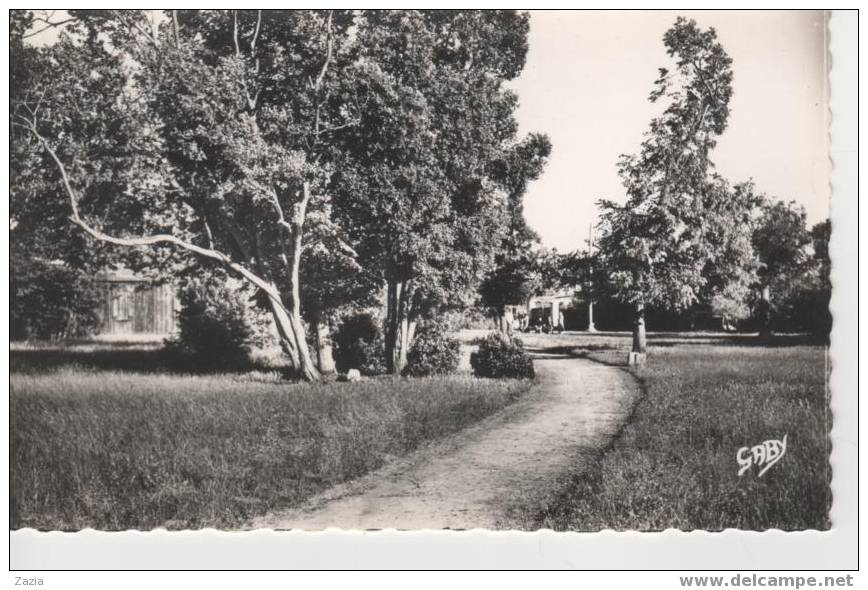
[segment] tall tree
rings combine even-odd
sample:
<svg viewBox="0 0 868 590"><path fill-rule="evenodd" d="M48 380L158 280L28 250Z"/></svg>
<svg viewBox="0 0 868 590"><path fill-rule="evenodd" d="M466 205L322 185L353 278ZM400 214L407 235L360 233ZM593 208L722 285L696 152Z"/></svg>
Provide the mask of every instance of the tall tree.
<svg viewBox="0 0 868 590"><path fill-rule="evenodd" d="M622 156L617 167L628 198L624 205L604 200L599 203L602 210L598 244L600 259L610 274L616 298L634 307L633 352L646 351L644 311L650 305L683 308L693 304L707 281L706 268L720 259L719 246L709 239L710 229L706 221L710 208L721 200L708 198L718 190L715 179L708 177L711 166L709 155L727 124L732 86L731 60L718 41L714 29L701 30L694 21L679 18L663 39L668 55L676 61L673 71L662 67L649 100L654 103L665 99L666 107L661 115L653 119L638 154Z"/></svg>
<svg viewBox="0 0 868 590"><path fill-rule="evenodd" d="M811 230L813 249L814 276L809 297L810 313L812 319L808 327L814 334L822 336L828 339L832 326L832 317L830 307L832 289L831 274L831 261L829 247L831 235L831 221L827 219L814 225Z"/></svg>
<svg viewBox="0 0 868 590"><path fill-rule="evenodd" d="M829 257L829 241L831 234L831 223L828 219L814 225L810 230L810 242L802 252L803 264L792 273L788 273L776 279L773 289L775 296L772 307L775 323L787 329L802 332L806 332L828 341L832 325L832 317L830 308L831 290L831 261Z"/></svg>
<svg viewBox="0 0 868 590"><path fill-rule="evenodd" d="M712 178L705 196L705 239L714 255L707 260L702 275L705 284L699 289L697 298L701 304L709 305L714 312L724 317L724 321L746 318L750 312L748 303L757 278L758 262L753 246L753 233L760 215L763 196L757 193L752 181L742 182L732 186L716 173Z"/></svg>
<svg viewBox="0 0 868 590"><path fill-rule="evenodd" d="M388 370L400 373L418 321L447 307L469 305L482 279L490 269L506 223L508 206L505 189L499 184L493 165L515 141L517 126L514 116L516 97L504 87L504 82L517 76L523 66L527 48L528 15L507 11L376 11L365 13L357 32L366 78L359 95L362 106L361 121L348 136L344 158L336 174L335 201L366 268L380 276L386 287L385 335Z"/></svg>
<svg viewBox="0 0 868 590"><path fill-rule="evenodd" d="M306 219L310 212L325 207L330 170L329 146L334 136L355 123L354 103L342 72L352 68L352 15L329 11L171 11L158 19L149 11L72 11L73 21L58 43L37 51L40 65L12 107L11 119L19 131L15 141L30 155L29 170L44 170L49 180L16 196L15 209L65 209L74 225L97 242L134 249L155 267L157 257L196 258L218 264L257 287L267 298L284 348L298 373L309 380L319 377L307 347L302 321L299 277Z"/></svg>
<svg viewBox="0 0 868 590"><path fill-rule="evenodd" d="M68 222L69 206L64 199L48 198L48 195L63 191L56 167L44 168L43 160L34 154L28 133L13 121L10 130L10 176L14 181L10 183L10 241L12 245L10 253L17 266L39 267L34 261L61 261L73 267L92 273L108 262L105 248L95 249L83 233ZM10 15L10 106L26 104L35 84L52 74L45 69L55 67L43 59L44 53L26 42L33 30L40 30L36 19L41 17L28 10L11 10Z"/></svg>
<svg viewBox="0 0 868 590"><path fill-rule="evenodd" d="M811 243L811 236L806 227L806 214L804 208L794 202L768 201L764 204L761 218L753 234L753 245L759 257L758 282L760 294L759 310L760 324L760 337L766 339L772 336L772 323L775 305L773 299L772 291L776 289L785 290L787 283L792 283L803 270L804 265L809 258L805 247Z"/></svg>
<svg viewBox="0 0 868 590"><path fill-rule="evenodd" d="M379 286L378 278L359 264L357 252L346 242L343 230L332 221L330 211L326 209L309 216L306 242L302 258L300 287L303 317L310 327L311 334L315 349L317 366L320 372L325 374L334 372L335 366L332 351L332 331L340 314L352 307L368 307L376 304L376 296Z"/></svg>
<svg viewBox="0 0 868 590"><path fill-rule="evenodd" d="M528 225L524 215L523 199L529 182L541 174L551 150L551 143L546 135L532 134L508 151L503 158L495 163L496 174L507 191L509 209L507 214L508 218L504 236L495 258L495 266L488 274L480 287L481 303L492 311L500 331L508 331L509 325L505 318L506 306L524 304L538 288L540 280L536 249L539 243L539 237Z"/></svg>

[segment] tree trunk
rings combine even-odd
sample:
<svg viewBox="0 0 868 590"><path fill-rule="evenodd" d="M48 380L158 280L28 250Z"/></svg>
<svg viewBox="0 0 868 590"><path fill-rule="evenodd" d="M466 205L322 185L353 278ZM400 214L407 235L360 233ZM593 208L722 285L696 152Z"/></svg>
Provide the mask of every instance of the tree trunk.
<svg viewBox="0 0 868 590"><path fill-rule="evenodd" d="M210 246L206 248L184 240L172 234L156 234L126 238L109 235L89 225L80 215L77 198L71 186L65 166L49 143L38 132L34 123L29 126L33 135L53 159L63 180L72 213L70 220L92 237L102 242L127 247L148 247L165 244L170 244L202 257L218 262L268 294L273 316L280 335L282 346L289 356L299 376L310 381L318 379L319 375L311 360L300 315L299 270L302 241L302 229L308 203L311 197L309 184L305 182L303 186L303 198L294 211L291 223L285 221L281 210L280 222L290 230L292 241L292 249L286 261L289 278L289 297L277 289L266 277L257 275L242 264ZM249 253L244 253L245 264L250 258ZM241 250L245 250L240 240L236 245ZM284 255L289 251L285 244ZM233 224L228 224L231 233Z"/></svg>
<svg viewBox="0 0 868 590"><path fill-rule="evenodd" d="M494 313L494 317L497 329L499 331L506 335L511 336L513 331L514 317L511 308L503 307L495 308Z"/></svg>
<svg viewBox="0 0 868 590"><path fill-rule="evenodd" d="M313 321L312 326L316 347L317 367L321 374L331 374L335 372L335 367L330 336L330 330L328 324L320 319L318 315Z"/></svg>
<svg viewBox="0 0 868 590"><path fill-rule="evenodd" d="M287 259L289 283L288 298L285 302L287 313L289 317L289 333L298 351L297 356L298 360L297 371L302 378L308 381L313 381L320 378L320 374L312 362L300 313L301 308L299 282L299 275L302 247L302 231L307 205L311 197L309 185L306 181L303 185L303 198L294 211L291 222L292 249Z"/></svg>
<svg viewBox="0 0 868 590"><path fill-rule="evenodd" d="M507 333L507 328L506 324L505 311L503 308L494 308L494 318L497 330L503 333Z"/></svg>
<svg viewBox="0 0 868 590"><path fill-rule="evenodd" d="M283 306L269 297L269 305L279 337L281 347L285 353L290 359L293 369L297 370L299 365L298 354L298 348L291 336L290 319Z"/></svg>
<svg viewBox="0 0 868 590"><path fill-rule="evenodd" d="M297 306L290 306L289 313L290 325L292 336L298 348L298 362L297 371L299 376L307 381L317 381L321 376L312 362L309 349L306 340L304 327Z"/></svg>
<svg viewBox="0 0 868 590"><path fill-rule="evenodd" d="M407 354L415 333L416 322L410 320L409 298L410 294L408 281L400 281L389 279L387 287L387 311L385 335L385 347L387 372L391 374L400 374L406 365L407 359Z"/></svg>
<svg viewBox="0 0 868 590"><path fill-rule="evenodd" d="M400 321L398 317L398 302L400 295L400 287L401 283L389 279L387 285L387 311L384 331L386 368L388 373L393 374L396 372L396 345Z"/></svg>
<svg viewBox="0 0 868 590"><path fill-rule="evenodd" d="M632 352L645 354L647 346L644 311L644 304L640 303L636 303L633 327L633 337Z"/></svg>
<svg viewBox="0 0 868 590"><path fill-rule="evenodd" d="M298 303L298 272L297 267L295 273L290 272L290 287L291 295L294 287L295 297L295 306L290 295L289 305L285 296L272 281L264 286L259 287L268 294L269 305L280 340L281 347L290 360L292 367L296 374L309 381L317 380L320 376L314 371L309 370L313 367L308 350ZM259 236L255 235L255 257L260 273L265 274ZM300 249L297 245L295 249L296 257L300 263ZM246 259L247 255L239 241L238 246Z"/></svg>
<svg viewBox="0 0 868 590"><path fill-rule="evenodd" d="M760 326L759 337L764 340L769 340L772 338L771 317L771 304L770 285L764 284L761 291L760 312Z"/></svg>
<svg viewBox="0 0 868 590"><path fill-rule="evenodd" d="M294 321L291 313L286 306L269 298L269 304L283 351L288 357L295 373L306 380L310 381L317 380L320 376L316 371L310 359L308 350L300 317Z"/></svg>
<svg viewBox="0 0 868 590"><path fill-rule="evenodd" d="M405 317L401 322L400 333L400 345L398 353L398 361L399 373L403 370L407 363L407 358L409 350L412 344L415 333L416 322L412 321Z"/></svg>

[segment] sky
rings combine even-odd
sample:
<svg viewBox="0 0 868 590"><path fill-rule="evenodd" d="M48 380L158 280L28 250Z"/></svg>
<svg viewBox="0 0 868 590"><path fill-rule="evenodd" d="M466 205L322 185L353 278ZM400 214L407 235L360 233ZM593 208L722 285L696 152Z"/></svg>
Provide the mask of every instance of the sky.
<svg viewBox="0 0 868 590"><path fill-rule="evenodd" d="M723 46L733 60L734 87L729 124L712 156L718 172L733 183L753 178L758 190L776 199L804 204L810 225L829 216L829 183L826 34L825 16L821 11L531 11L528 61L521 76L509 84L519 97L518 119L521 132L547 132L553 143L552 155L542 176L531 184L524 198L527 222L541 235L543 246L569 251L585 247L589 226L597 217L596 199L605 198L623 202L625 196L615 169L619 154L637 152L649 122L660 109L647 101L659 68L671 65L661 38L680 15L695 19L702 28L714 27Z"/></svg>

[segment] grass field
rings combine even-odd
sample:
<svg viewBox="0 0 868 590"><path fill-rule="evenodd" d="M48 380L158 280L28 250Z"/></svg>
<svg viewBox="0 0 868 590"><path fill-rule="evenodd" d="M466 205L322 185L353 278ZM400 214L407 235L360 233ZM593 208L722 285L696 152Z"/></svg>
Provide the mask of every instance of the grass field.
<svg viewBox="0 0 868 590"><path fill-rule="evenodd" d="M238 527L255 515L296 504L327 487L370 471L430 440L461 429L509 404L530 388L529 382L481 380L464 373L444 378L413 379L383 378L354 383L288 384L275 372L261 371L233 374L194 375L152 372L161 368L162 353L154 346L135 342L51 348L17 347L11 353L10 447L11 527L72 530L88 527L105 530L166 528Z"/></svg>
<svg viewBox="0 0 868 590"><path fill-rule="evenodd" d="M677 335L656 335L651 338L648 363L635 372L645 390L631 418L613 444L583 475L566 477L541 498L528 498L512 507L510 517L517 528L595 531L608 528L623 530L699 529L718 530L731 527L751 530L829 528L831 468L829 464L831 416L826 386L826 349L793 337L782 337L770 347L755 346L753 337L700 335L687 338ZM574 336L530 336L526 337L527 346L558 347L606 364L623 364L631 342L626 335ZM788 436L786 455L759 479L756 468L738 477L737 449L781 437Z"/></svg>
<svg viewBox="0 0 868 590"><path fill-rule="evenodd" d="M465 372L451 377L415 380L384 378L355 383L293 384L282 381L277 371L265 369L233 374L179 374L155 345L131 342L67 347L16 347L11 352L10 465L13 528L83 529L238 527L256 515L297 504L325 488L360 475L429 441L456 431L499 410L527 391L529 382L476 380ZM652 334L647 364L634 372L645 390L623 430L598 458L576 457L576 470L510 506L508 527L566 530L636 529L827 529L831 501L828 432L831 426L826 385L826 349L794 337L782 337L771 346L760 346L749 336ZM609 365L623 365L631 342L626 334L522 335L527 348L566 352ZM787 434L787 454L760 479L755 468L739 478L736 451ZM478 334L466 332L461 339L470 343Z"/></svg>

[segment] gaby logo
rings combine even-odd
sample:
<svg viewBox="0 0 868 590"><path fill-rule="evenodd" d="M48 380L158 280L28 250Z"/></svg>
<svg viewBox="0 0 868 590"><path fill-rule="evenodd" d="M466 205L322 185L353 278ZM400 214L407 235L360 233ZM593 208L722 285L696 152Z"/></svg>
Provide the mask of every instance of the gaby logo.
<svg viewBox="0 0 868 590"><path fill-rule="evenodd" d="M738 474L739 478L754 465L760 468L757 476L762 477L767 470L781 459L786 452L787 435L784 435L783 440L768 440L752 447L743 447L738 450L736 458L740 467Z"/></svg>

